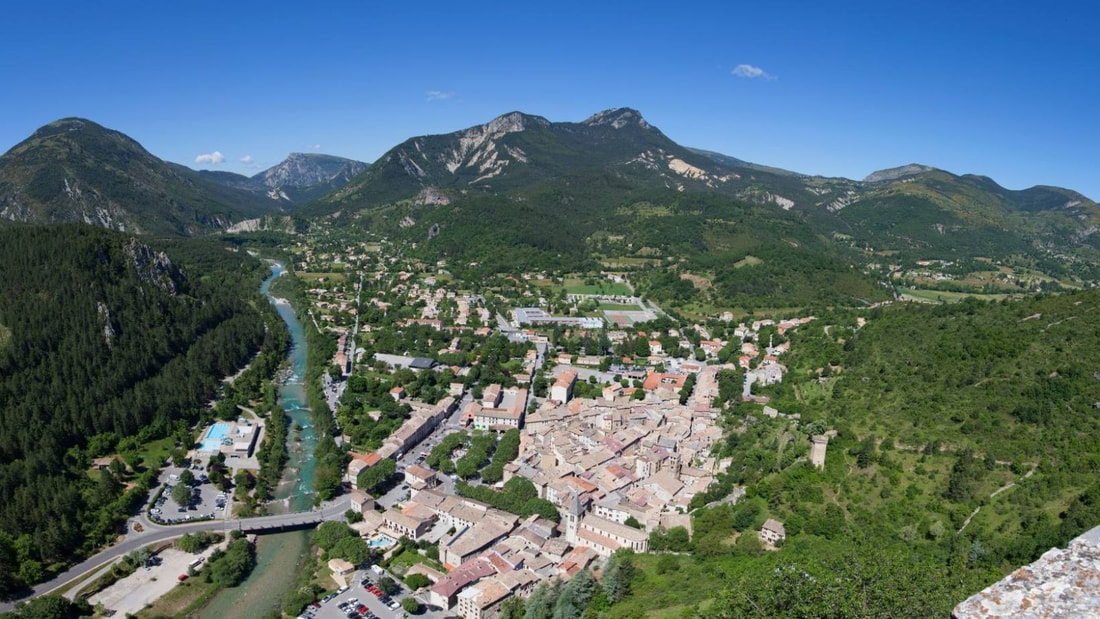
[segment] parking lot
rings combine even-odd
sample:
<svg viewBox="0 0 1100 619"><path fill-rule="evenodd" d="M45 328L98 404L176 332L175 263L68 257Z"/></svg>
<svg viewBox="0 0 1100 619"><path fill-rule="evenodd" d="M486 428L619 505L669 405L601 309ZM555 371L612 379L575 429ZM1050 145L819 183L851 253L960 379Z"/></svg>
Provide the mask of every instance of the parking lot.
<svg viewBox="0 0 1100 619"><path fill-rule="evenodd" d="M161 479L164 490L150 509L150 516L156 522L167 524L190 521L206 517L223 517L232 503L232 496L208 482L202 465L197 463L186 467L169 466L162 474ZM191 485L192 499L187 505L180 505L172 498L173 490L181 482L180 475L185 469L189 470L196 480Z"/></svg>
<svg viewBox="0 0 1100 619"><path fill-rule="evenodd" d="M401 585L400 592L391 597L384 597L372 592L371 587L375 587L380 576L369 570L361 570L347 576L349 587L339 594L333 594L305 610L300 616L309 619L393 619L405 617L406 613L400 605L401 600L410 595L406 587ZM422 612L415 617L429 619L438 619L443 615L432 612L422 605Z"/></svg>

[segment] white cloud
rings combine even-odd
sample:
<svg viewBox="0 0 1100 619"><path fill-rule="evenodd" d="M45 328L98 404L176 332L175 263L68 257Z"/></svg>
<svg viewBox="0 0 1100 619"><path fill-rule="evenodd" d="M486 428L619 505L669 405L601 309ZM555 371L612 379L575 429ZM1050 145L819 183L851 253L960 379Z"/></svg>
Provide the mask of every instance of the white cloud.
<svg viewBox="0 0 1100 619"><path fill-rule="evenodd" d="M730 72L735 76L743 78L752 79L760 78L770 80L777 78L760 68L749 64L739 64Z"/></svg>
<svg viewBox="0 0 1100 619"><path fill-rule="evenodd" d="M213 153L205 154L201 154L195 157L195 163L200 164L217 165L225 162L225 158L223 154L218 151L214 151Z"/></svg>
<svg viewBox="0 0 1100 619"><path fill-rule="evenodd" d="M321 144L317 143L319 144L313 144L308 146L307 148L311 150L317 151L321 149Z"/></svg>
<svg viewBox="0 0 1100 619"><path fill-rule="evenodd" d="M240 158L240 162L247 165L254 163L254 158L250 155L246 155Z"/></svg>
<svg viewBox="0 0 1100 619"><path fill-rule="evenodd" d="M429 102L436 101L442 101L450 99L454 96L454 93L449 91L444 91L433 90L425 92L425 100Z"/></svg>

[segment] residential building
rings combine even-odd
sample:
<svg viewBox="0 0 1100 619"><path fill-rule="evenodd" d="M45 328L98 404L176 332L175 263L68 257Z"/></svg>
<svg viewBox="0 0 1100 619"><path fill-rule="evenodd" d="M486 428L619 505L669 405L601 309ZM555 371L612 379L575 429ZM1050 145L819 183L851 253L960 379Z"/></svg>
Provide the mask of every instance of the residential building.
<svg viewBox="0 0 1100 619"><path fill-rule="evenodd" d="M458 593L456 608L458 614L465 619L495 619L499 614L499 609L503 601L511 596L511 591L503 584L495 579L489 578L481 581Z"/></svg>
<svg viewBox="0 0 1100 619"><path fill-rule="evenodd" d="M490 429L502 431L523 426L528 396L528 389L516 387L503 388L499 385L494 384L486 388L481 408L470 408L473 418L473 424L476 429ZM492 407L484 404L490 401L490 395L495 403Z"/></svg>
<svg viewBox="0 0 1100 619"><path fill-rule="evenodd" d="M760 540L767 544L773 545L785 540L785 527L781 522L769 518L764 524L759 533Z"/></svg>
<svg viewBox="0 0 1100 619"><path fill-rule="evenodd" d="M495 574L496 570L488 559L480 558L457 567L449 572L446 577L429 588L429 603L447 610L451 609L456 605L458 592L484 578Z"/></svg>
<svg viewBox="0 0 1100 619"><path fill-rule="evenodd" d="M574 385L577 379L578 374L576 370L572 368L568 368L559 375L555 383L551 386L549 395L551 400L562 404L566 403L571 399Z"/></svg>
<svg viewBox="0 0 1100 619"><path fill-rule="evenodd" d="M374 498L368 493L359 489L354 489L350 495L350 509L355 512L361 514L365 512L373 511L375 503Z"/></svg>
<svg viewBox="0 0 1100 619"><path fill-rule="evenodd" d="M383 527L390 530L398 537L404 536L417 541L430 529L435 519L434 514L427 516L420 514L415 515L408 513L404 510L400 511L390 509L383 512Z"/></svg>

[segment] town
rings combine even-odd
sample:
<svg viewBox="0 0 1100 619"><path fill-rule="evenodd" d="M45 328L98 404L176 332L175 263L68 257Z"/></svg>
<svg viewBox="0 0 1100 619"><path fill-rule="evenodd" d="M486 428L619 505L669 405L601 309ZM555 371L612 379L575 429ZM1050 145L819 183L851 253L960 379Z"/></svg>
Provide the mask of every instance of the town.
<svg viewBox="0 0 1100 619"><path fill-rule="evenodd" d="M331 334L338 344L323 382L348 459L343 483L350 490L351 528L381 554L381 562L398 577L424 576L418 598L430 609L471 619L493 619L511 596L528 597L540 582L567 580L583 570L598 570L618 551L648 552L651 536L691 535L693 503L729 464L711 453L730 427L725 404L733 400L757 407L762 415L781 416L752 388L779 383L787 370L780 361L790 347L784 335L814 317L734 322L729 314L705 323L678 325L653 304L634 295L626 273L603 273L582 278L536 272L498 280L482 289L460 289L442 261L430 266L387 256L385 243L352 243L340 248L300 247L295 270L307 283L309 326ZM783 523L768 518L756 533L764 547L775 549L785 538ZM347 587L357 566L337 558L328 564L334 587ZM820 436L808 458L823 467L827 436ZM408 547L420 548L415 558L396 557Z"/></svg>

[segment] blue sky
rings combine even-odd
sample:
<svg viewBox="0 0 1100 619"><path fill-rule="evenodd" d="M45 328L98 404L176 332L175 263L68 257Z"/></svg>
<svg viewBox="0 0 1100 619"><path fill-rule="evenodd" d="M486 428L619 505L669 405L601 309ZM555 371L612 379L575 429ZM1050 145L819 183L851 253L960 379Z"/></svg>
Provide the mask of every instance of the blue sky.
<svg viewBox="0 0 1100 619"><path fill-rule="evenodd" d="M189 165L251 174L297 151L316 151L372 161L409 136L455 131L516 109L558 121L579 121L605 108L632 106L677 142L806 173L859 178L877 169L918 162L960 173L986 174L1011 189L1046 183L1070 187L1100 201L1100 47L1096 35L1100 9L1086 2L922 2L895 8L884 2L553 2L321 2L305 3L43 2L6 6L0 29L0 151L12 147L44 123L66 116L82 116L128 134L160 158Z"/></svg>

